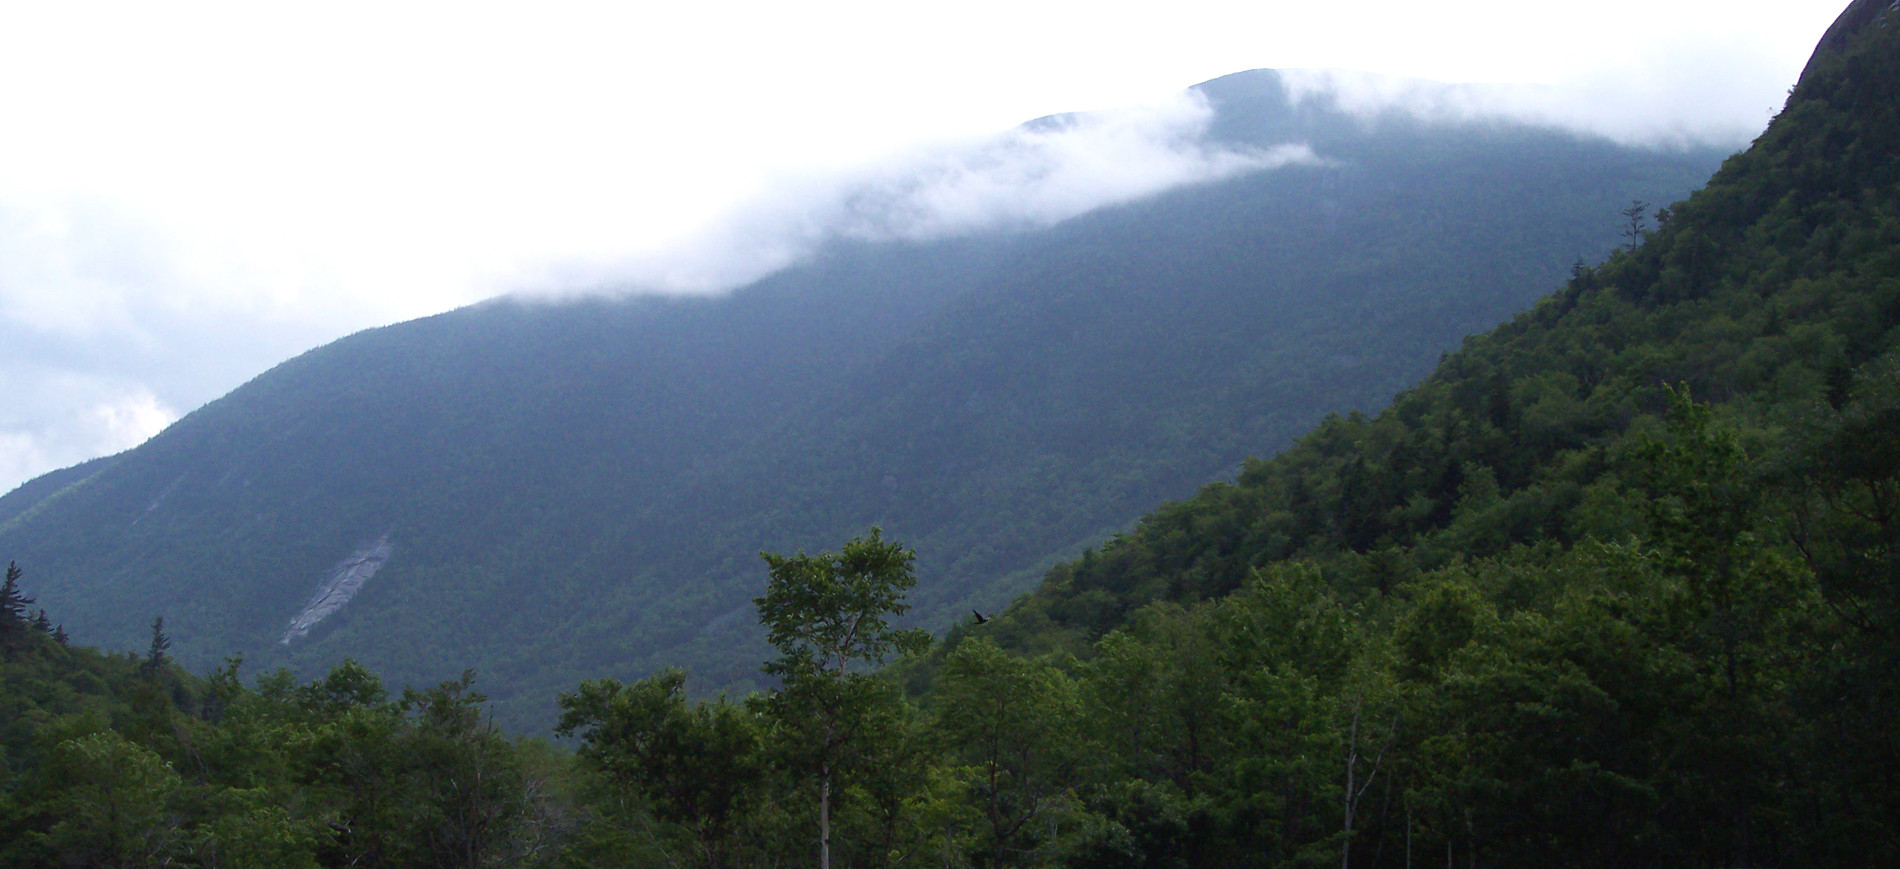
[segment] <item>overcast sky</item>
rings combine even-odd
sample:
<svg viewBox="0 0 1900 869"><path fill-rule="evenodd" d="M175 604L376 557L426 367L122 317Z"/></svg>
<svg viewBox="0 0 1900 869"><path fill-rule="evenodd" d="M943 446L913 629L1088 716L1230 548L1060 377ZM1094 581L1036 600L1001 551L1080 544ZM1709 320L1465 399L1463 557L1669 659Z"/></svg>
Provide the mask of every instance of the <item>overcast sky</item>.
<svg viewBox="0 0 1900 869"><path fill-rule="evenodd" d="M1191 145L1206 108L1179 93L1196 82L1249 68L1328 68L1443 81L1523 84L1494 106L1635 141L1746 143L1768 120L1843 0L1603 0L1587 4L1504 2L1116 2L778 3L301 4L10 3L0 7L0 448L0 491L53 468L125 448L283 359L359 329L429 314L509 291L550 292L578 284L708 292L796 258L814 236L837 231L840 189L892 189L909 222L875 231L907 235L1002 219L1055 220L1091 205L1229 172L1311 158L1297 150L1247 155L1208 153ZM1107 109L1084 128L1046 136L1004 132L1031 117ZM1359 83L1355 100L1408 99L1417 92Z"/></svg>

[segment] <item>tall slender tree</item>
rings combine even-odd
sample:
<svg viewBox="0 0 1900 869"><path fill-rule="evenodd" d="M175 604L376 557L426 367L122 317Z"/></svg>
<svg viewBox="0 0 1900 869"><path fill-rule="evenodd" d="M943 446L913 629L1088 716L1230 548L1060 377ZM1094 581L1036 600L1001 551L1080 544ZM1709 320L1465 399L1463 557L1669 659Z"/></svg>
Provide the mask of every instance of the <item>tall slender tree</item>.
<svg viewBox="0 0 1900 869"><path fill-rule="evenodd" d="M25 596L19 589L18 583L23 571L14 563L10 562L5 573L4 583L0 585L0 648L11 648L22 642L29 631L30 621L27 615L27 607L35 601Z"/></svg>
<svg viewBox="0 0 1900 869"><path fill-rule="evenodd" d="M1634 200L1629 206L1619 212L1625 220L1621 234L1626 240L1626 249L1633 251L1642 245L1648 234L1646 215L1649 204L1641 200Z"/></svg>
<svg viewBox="0 0 1900 869"><path fill-rule="evenodd" d="M171 641L164 631L163 624L163 616L155 617L152 626L152 636L146 659L143 665L147 673L154 675L159 674L168 659L166 653L171 645Z"/></svg>
<svg viewBox="0 0 1900 869"><path fill-rule="evenodd" d="M811 776L817 787L820 867L829 869L832 798L839 774L853 763L863 725L880 706L900 701L893 685L866 672L895 654L922 650L930 640L925 631L898 629L890 619L908 610L903 596L915 586L914 551L882 538L880 529L873 527L867 535L850 540L836 553L784 555L761 553L770 570L766 593L753 601L779 657L766 663L763 671L781 682L767 703L790 761Z"/></svg>
<svg viewBox="0 0 1900 869"><path fill-rule="evenodd" d="M34 599L25 597L18 587L18 581L24 572L14 562L10 562L5 573L4 584L0 586L0 615L14 621L25 621L27 607L34 603Z"/></svg>

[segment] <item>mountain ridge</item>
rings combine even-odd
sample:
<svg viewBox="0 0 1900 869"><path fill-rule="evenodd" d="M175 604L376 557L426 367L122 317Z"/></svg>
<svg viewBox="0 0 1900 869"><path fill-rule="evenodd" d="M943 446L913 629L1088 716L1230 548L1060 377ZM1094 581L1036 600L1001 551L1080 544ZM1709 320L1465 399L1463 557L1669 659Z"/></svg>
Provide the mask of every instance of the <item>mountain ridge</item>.
<svg viewBox="0 0 1900 869"><path fill-rule="evenodd" d="M505 721L545 717L554 687L588 674L638 675L666 664L690 664L710 689L753 686L758 637L742 617L760 576L756 552L821 548L875 523L922 552L919 618L941 629L972 605L997 606L1028 587L1048 564L1096 542L1159 502L1231 473L1243 457L1283 445L1329 410L1381 405L1470 330L1495 322L1558 282L1569 263L1614 244L1615 212L1631 198L1668 199L1701 181L1713 152L1650 152L1531 125L1363 120L1313 102L1294 104L1276 74L1220 83L1210 141L1272 145L1310 138L1325 162L1282 166L1097 209L1051 226L914 242L836 240L810 261L718 298L591 299L557 304L502 300L356 334L283 363L115 460L30 518L0 523L0 546L35 567L32 591L78 626L76 640L137 647L153 615L164 614L181 660L200 668L235 652L309 673L350 655L402 682L439 682L446 660L481 668ZM275 642L340 558L386 535L396 553L348 604L286 649Z"/></svg>

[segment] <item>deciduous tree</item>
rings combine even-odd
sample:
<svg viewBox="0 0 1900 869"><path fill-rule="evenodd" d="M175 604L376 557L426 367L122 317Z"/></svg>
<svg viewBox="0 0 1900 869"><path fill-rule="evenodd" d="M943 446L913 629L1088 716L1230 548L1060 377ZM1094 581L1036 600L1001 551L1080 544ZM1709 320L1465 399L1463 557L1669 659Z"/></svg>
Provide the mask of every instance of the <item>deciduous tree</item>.
<svg viewBox="0 0 1900 869"><path fill-rule="evenodd" d="M838 552L786 555L761 553L770 570L766 593L753 601L778 656L762 668L781 683L766 701L788 761L811 777L817 788L820 866L829 869L832 801L838 773L849 768L857 755L861 730L875 709L899 701L896 689L889 682L866 672L894 655L922 650L930 640L924 631L899 629L890 620L908 610L903 596L915 586L914 551L882 538L880 529L873 527L867 535L849 540Z"/></svg>

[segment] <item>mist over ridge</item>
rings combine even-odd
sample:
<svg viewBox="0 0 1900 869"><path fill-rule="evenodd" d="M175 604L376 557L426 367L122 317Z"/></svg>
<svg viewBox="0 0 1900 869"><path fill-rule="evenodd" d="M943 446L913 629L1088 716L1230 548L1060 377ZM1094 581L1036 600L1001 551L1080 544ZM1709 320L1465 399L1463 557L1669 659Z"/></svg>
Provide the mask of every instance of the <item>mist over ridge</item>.
<svg viewBox="0 0 1900 869"><path fill-rule="evenodd" d="M1446 82L1337 69L1255 69L1204 82L1148 104L1047 116L988 137L906 151L857 169L780 181L663 250L610 261L550 263L511 278L507 294L527 298L633 294L696 294L725 292L807 259L831 240L925 240L978 233L1041 228L1104 207L1245 173L1324 163L1333 158L1297 137L1270 144L1225 142L1207 138L1217 112L1208 90L1223 80L1247 78L1276 84L1289 111L1305 107L1343 113L1370 125L1400 117L1431 124L1525 124L1607 139L1632 148L1737 149L1761 129L1759 123L1738 121L1734 106L1697 101L1684 87L1644 89L1619 80L1557 86Z"/></svg>
<svg viewBox="0 0 1900 869"><path fill-rule="evenodd" d="M61 7L20 9L0 32L0 70L25 85L0 92L0 111L15 121L0 153L0 321L11 337L0 353L0 377L26 395L0 425L0 491L42 471L129 446L286 357L359 330L434 314L509 292L658 288L670 293L736 285L804 256L840 227L849 180L893 176L931 154L967 154L1023 120L1057 112L1169 104L1187 84L1245 68L1353 68L1441 81L1583 83L1620 111L1757 129L1836 10L1816 2L1608 3L1589 8L1389 3L1306 7L1214 1L1177 6L1171 14L977 4L952 17L909 8L868 17L855 3L753 8L740 17L691 8L667 9L668 37L658 40L652 17L606 3L548 9L324 10L117 9L103 17Z"/></svg>
<svg viewBox="0 0 1900 869"><path fill-rule="evenodd" d="M555 297L578 294L692 294L725 292L802 261L831 241L928 241L948 237L1043 228L1102 207L1129 202L1182 186L1216 181L1238 174L1321 162L1306 145L1296 142L1236 147L1204 140L1216 110L1202 93L1189 88L1155 104L1046 117L980 140L942 145L896 155L879 164L835 175L790 181L735 209L673 247L619 263L555 266L511 294Z"/></svg>
<svg viewBox="0 0 1900 869"><path fill-rule="evenodd" d="M0 189L0 316L22 331L0 351L0 375L20 386L14 416L0 424L0 490L54 468L134 446L180 416L291 354L358 329L442 310L499 293L529 300L594 295L723 293L808 259L835 241L929 238L1033 229L1184 186L1338 159L1300 136L1240 143L1207 139L1215 113L1203 84L1143 104L1052 116L992 134L902 150L854 168L773 174L738 203L709 212L683 212L659 235L603 237L597 227L527 256L516 249L532 239L483 238L478 227L413 225L374 242L387 253L405 244L439 252L393 270L375 264L360 240L336 238L320 258L247 243L241 235L217 239L221 261L177 231L105 199L76 199ZM1690 66L1587 86L1461 85L1329 70L1257 70L1235 76L1271 76L1282 83L1292 106L1325 106L1372 123L1400 116L1436 123L1521 122L1603 136L1641 147L1736 147L1757 130L1735 106L1688 98L1700 69Z"/></svg>
<svg viewBox="0 0 1900 869"><path fill-rule="evenodd" d="M1405 866L1421 855L1453 865L1899 866L1900 583L1900 92L1900 0L1847 1L1765 130L1740 151L1694 110L1660 125L1602 111L1603 99L1648 104L1634 76L1602 88L1453 85L1325 70L1233 72L1137 109L1065 113L863 167L806 172L702 227L685 208L670 260L575 245L490 298L320 343L181 417L135 378L65 376L77 353L50 333L20 336L40 400L86 408L105 437L149 440L0 492L0 865L767 866L814 854L824 867ZM1188 18L1216 44L1320 19L1374 51L1441 53L1514 29L1503 54L1585 45L1609 58L1655 57L1672 16L1729 39L1780 6L1622 3L1595 8L1273 4L1251 33L1190 3L1157 12L1145 45ZM167 247L113 249L102 219L62 224L10 206L0 168L0 325L9 275L72 275L94 282L72 310L31 298L18 308L42 325L110 299L112 275L160 276ZM146 298L135 317L64 320L96 352L136 361L191 310ZM929 36L999 21L1033 53L1037 8L978 4ZM8 262L18 228L101 256ZM744 19L775 46L820 3ZM770 111L747 117L746 137L795 148ZM0 424L0 470L40 445ZM1085 42L1112 11L1058 23L1068 43Z"/></svg>
<svg viewBox="0 0 1900 869"><path fill-rule="evenodd" d="M756 590L759 551L819 550L875 524L919 550L918 624L939 629L972 607L995 608L1030 586L1042 569L1116 533L1155 505L1231 475L1245 457L1274 452L1329 413L1377 409L1467 334L1499 322L1618 244L1619 212L1631 199L1672 202L1709 176L1721 150L1633 148L1539 124L1358 117L1321 101L1295 99L1275 72L1228 75L1153 109L1045 117L976 148L952 148L760 209L706 251L644 274L678 280L674 293L635 292L638 263L594 273L591 293L511 296L341 338L272 368L130 451L0 497L0 548L36 567L31 588L80 641L136 646L162 611L180 659L194 664L241 651L254 666L314 671L349 656L398 681L433 682L443 661L489 673L498 716L528 727L547 713L550 687L581 677L690 665L708 690L744 690L755 680L759 638L745 615ZM374 576L351 568L373 549Z"/></svg>

